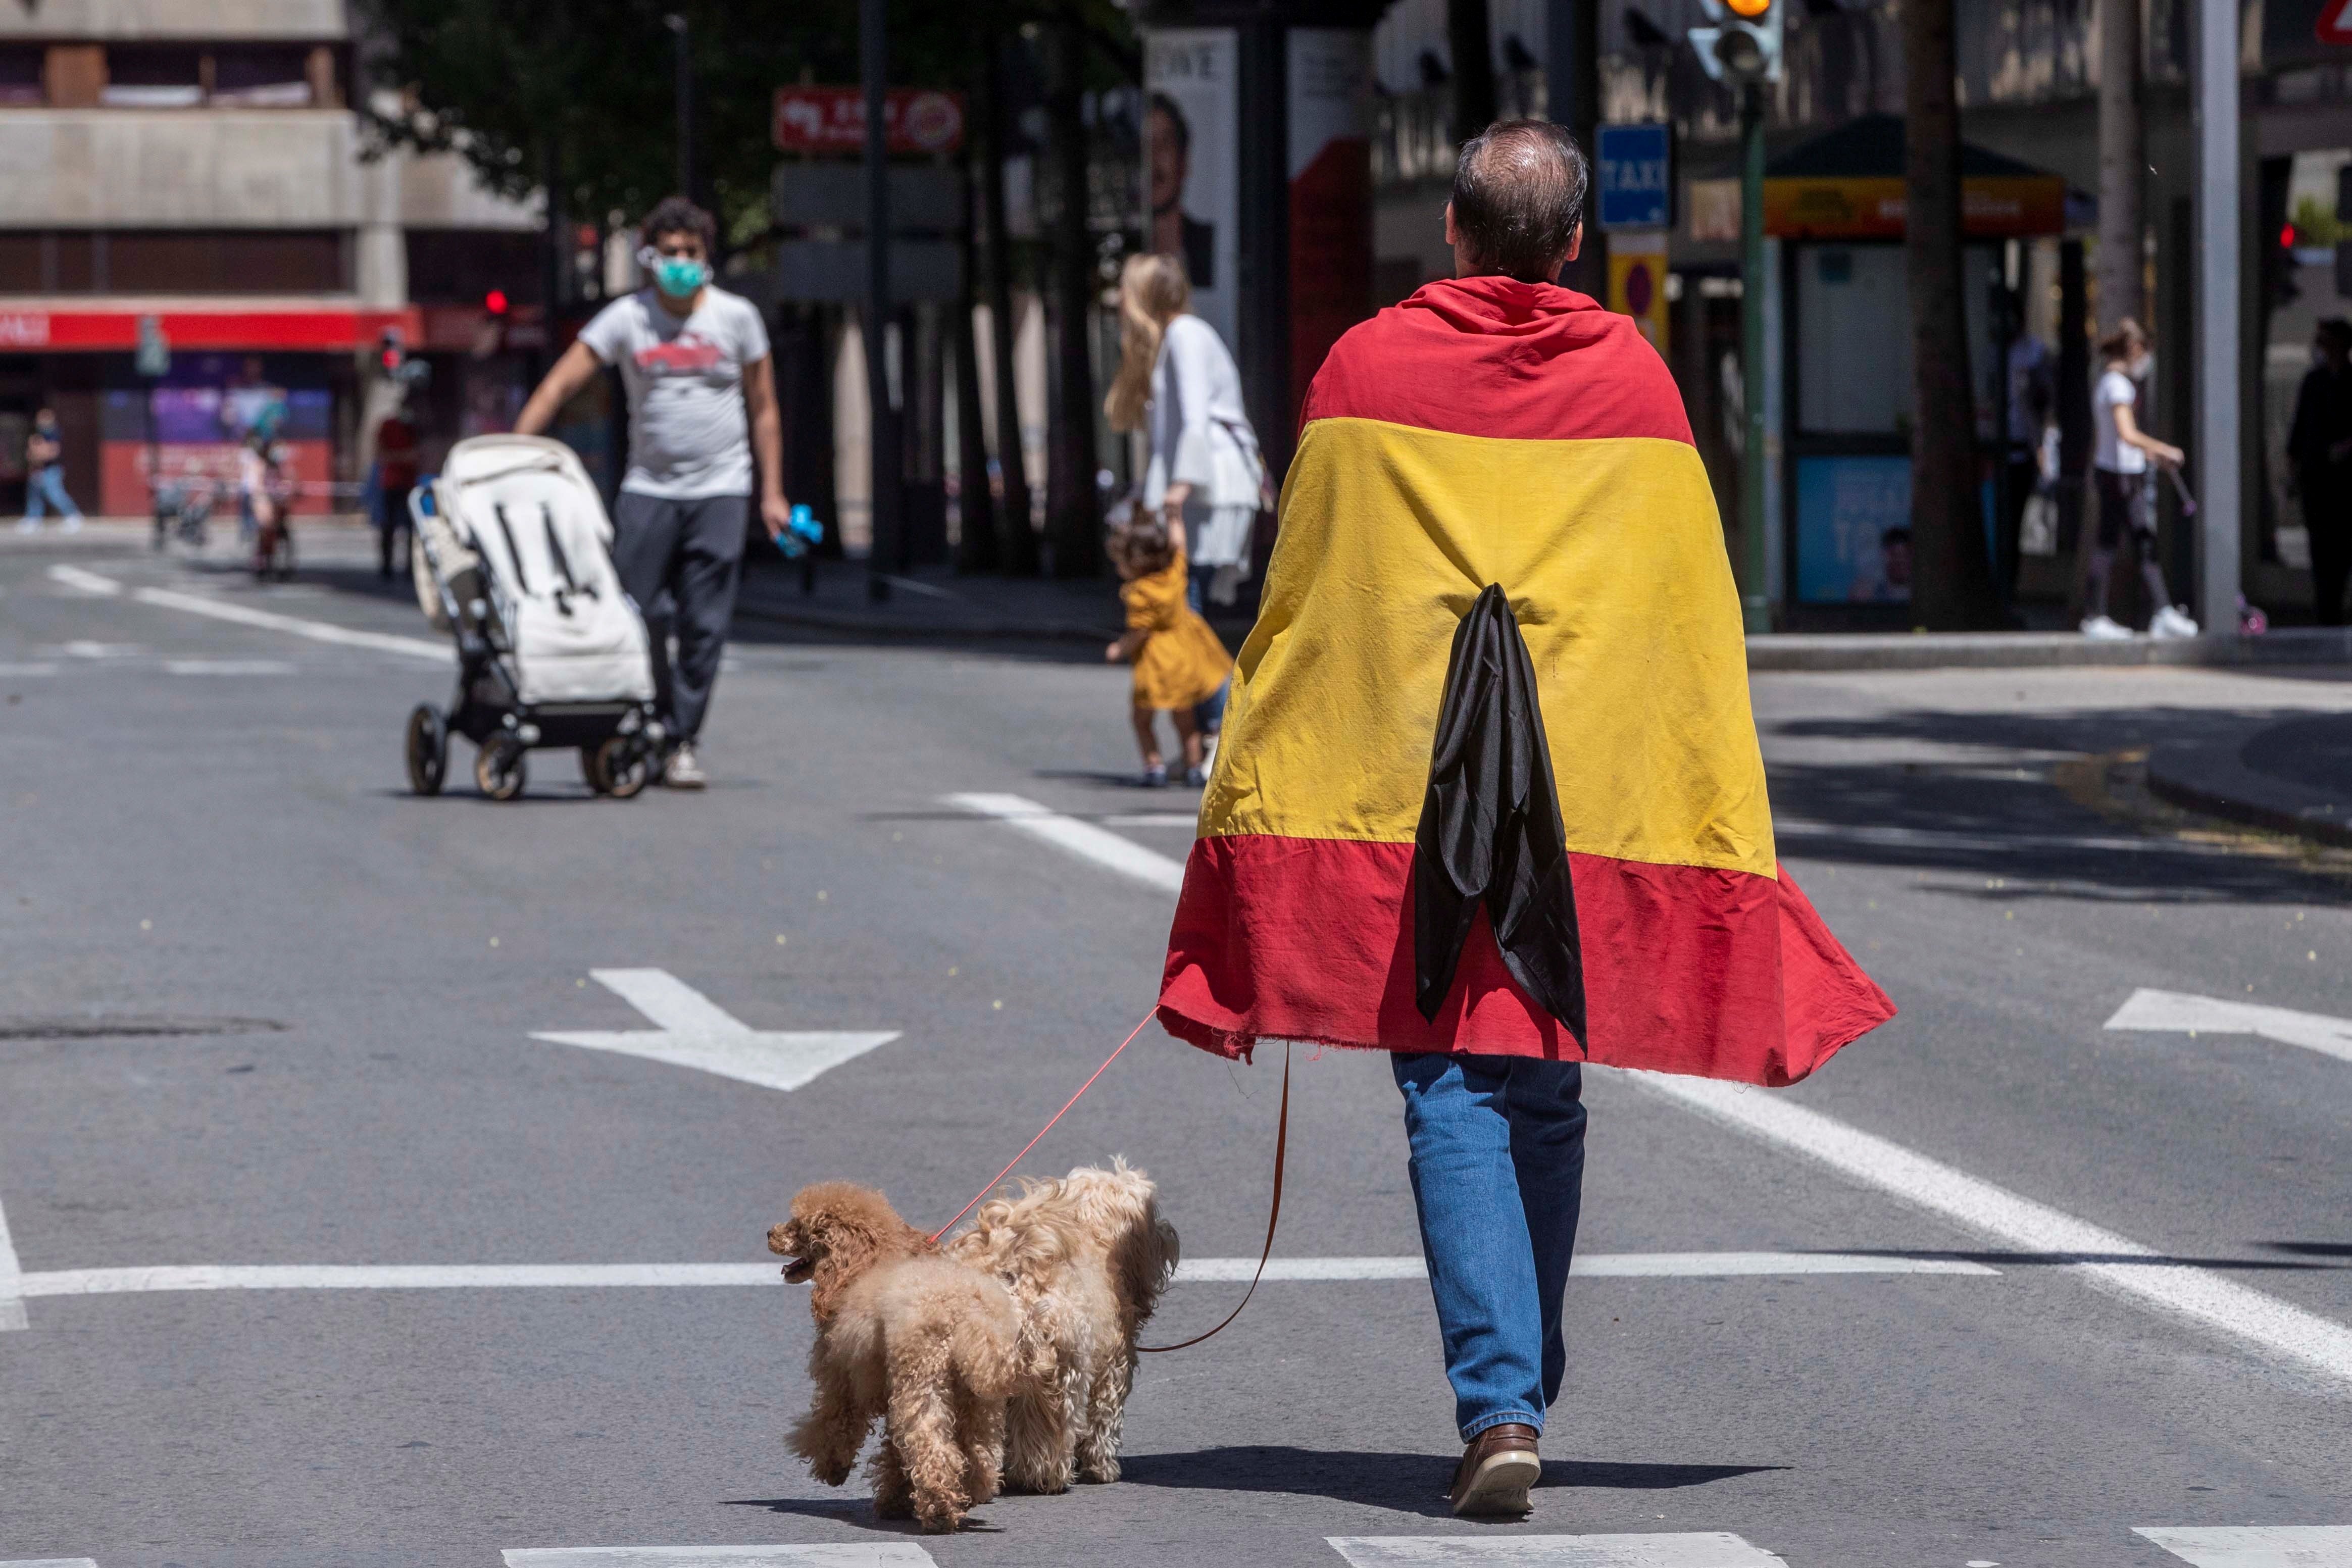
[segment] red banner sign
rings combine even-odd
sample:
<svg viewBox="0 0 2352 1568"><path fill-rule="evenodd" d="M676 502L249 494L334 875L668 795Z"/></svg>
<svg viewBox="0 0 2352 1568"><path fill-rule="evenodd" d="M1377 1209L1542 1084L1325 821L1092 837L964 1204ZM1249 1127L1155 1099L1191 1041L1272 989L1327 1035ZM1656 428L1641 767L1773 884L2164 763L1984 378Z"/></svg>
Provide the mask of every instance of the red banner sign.
<svg viewBox="0 0 2352 1568"><path fill-rule="evenodd" d="M866 127L863 89L855 87L796 86L775 90L772 135L776 148L786 152L856 154L864 150ZM961 148L964 130L964 107L961 93L933 89L895 89L885 94L886 144L891 152L947 153Z"/></svg>
<svg viewBox="0 0 2352 1568"><path fill-rule="evenodd" d="M413 343L420 335L420 317L414 308L383 310L328 307L314 308L157 308L152 302L116 309L78 306L70 309L0 306L0 351L128 351L137 348L142 318L153 316L173 350L345 350L373 348L384 328L399 328Z"/></svg>
<svg viewBox="0 0 2352 1568"><path fill-rule="evenodd" d="M2320 43L2336 46L2352 46L2352 0L2323 0L2315 24L2315 34Z"/></svg>

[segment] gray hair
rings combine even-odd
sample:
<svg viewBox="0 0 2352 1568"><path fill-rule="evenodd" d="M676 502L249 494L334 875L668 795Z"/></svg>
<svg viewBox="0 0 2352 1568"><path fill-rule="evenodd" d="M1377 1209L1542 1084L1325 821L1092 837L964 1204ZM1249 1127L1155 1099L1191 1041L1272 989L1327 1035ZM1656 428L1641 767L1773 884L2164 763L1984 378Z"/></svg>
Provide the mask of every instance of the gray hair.
<svg viewBox="0 0 2352 1568"><path fill-rule="evenodd" d="M1584 153L1565 128L1543 120L1521 119L1498 121L1462 143L1451 193L1455 230L1477 267L1524 281L1549 283L1578 227L1589 187L1589 166Z"/></svg>

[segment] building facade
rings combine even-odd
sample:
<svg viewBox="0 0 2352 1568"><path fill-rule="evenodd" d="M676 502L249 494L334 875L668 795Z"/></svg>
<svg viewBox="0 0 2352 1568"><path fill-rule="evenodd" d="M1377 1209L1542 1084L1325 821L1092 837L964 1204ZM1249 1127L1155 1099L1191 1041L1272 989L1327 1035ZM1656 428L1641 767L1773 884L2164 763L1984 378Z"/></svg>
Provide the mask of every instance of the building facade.
<svg viewBox="0 0 2352 1568"><path fill-rule="evenodd" d="M260 423L289 453L302 511L352 506L376 422L403 389L382 373L386 347L425 356L435 374L412 396L429 434L443 442L512 417L523 366L497 318L532 317L541 284L537 213L483 193L457 158L380 151L353 99L362 92L357 22L341 0L46 0L0 8L0 512L22 500L26 427L37 406L54 406L62 423L68 487L88 510L122 515L148 511L151 475L232 474L237 444ZM142 374L142 338L168 344L168 368Z"/></svg>

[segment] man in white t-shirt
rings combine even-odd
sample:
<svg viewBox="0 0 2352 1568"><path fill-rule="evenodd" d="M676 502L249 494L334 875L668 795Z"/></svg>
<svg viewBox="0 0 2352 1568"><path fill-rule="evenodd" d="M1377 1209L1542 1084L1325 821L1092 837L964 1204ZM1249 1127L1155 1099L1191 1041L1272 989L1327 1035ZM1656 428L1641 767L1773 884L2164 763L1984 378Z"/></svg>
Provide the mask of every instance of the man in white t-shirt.
<svg viewBox="0 0 2352 1568"><path fill-rule="evenodd" d="M651 638L660 716L672 744L660 778L672 788L700 789L708 781L695 750L729 629L747 534L746 513L757 476L761 521L772 538L787 525L790 509L780 478L781 434L769 340L755 306L709 282L717 227L710 214L675 195L657 204L642 226L646 247L638 256L654 283L604 308L553 366L517 418L519 434L542 434L562 406L606 365L619 368L630 415L629 461L615 508L614 559L624 585L646 616ZM675 668L667 653L672 632L679 643Z"/></svg>

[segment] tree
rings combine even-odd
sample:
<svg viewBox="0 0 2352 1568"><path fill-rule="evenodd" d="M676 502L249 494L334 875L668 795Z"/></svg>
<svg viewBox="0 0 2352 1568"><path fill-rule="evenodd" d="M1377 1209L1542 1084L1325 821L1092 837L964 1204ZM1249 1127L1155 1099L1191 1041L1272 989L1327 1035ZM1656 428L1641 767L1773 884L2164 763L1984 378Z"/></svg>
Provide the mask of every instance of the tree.
<svg viewBox="0 0 2352 1568"><path fill-rule="evenodd" d="M2147 160L2141 98L2142 56L2140 0L2098 0L2097 21L2100 32L2098 118L2100 163L2098 223L2097 315L2103 335L2126 315L2145 323L2142 193Z"/></svg>
<svg viewBox="0 0 2352 1568"><path fill-rule="evenodd" d="M1974 445L1975 423L1966 320L1954 0L1906 0L1902 14L1906 57L1906 277L1913 332L1914 405L1912 426L1912 607L1916 622L1935 630L1990 629L2003 622L1986 554Z"/></svg>
<svg viewBox="0 0 2352 1568"><path fill-rule="evenodd" d="M1448 46L1454 79L1454 140L1458 142L1478 133L1494 120L1498 110L1488 0L1446 0Z"/></svg>

